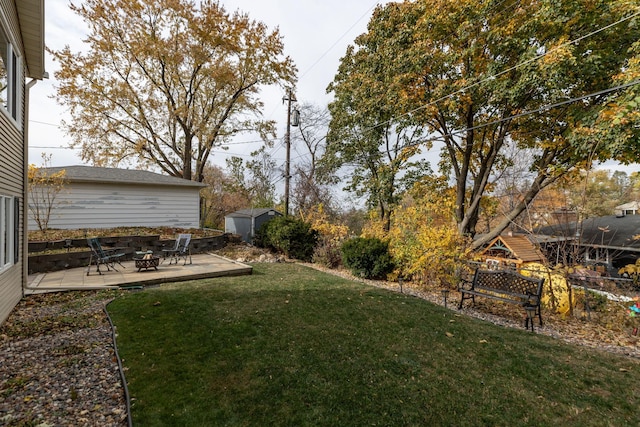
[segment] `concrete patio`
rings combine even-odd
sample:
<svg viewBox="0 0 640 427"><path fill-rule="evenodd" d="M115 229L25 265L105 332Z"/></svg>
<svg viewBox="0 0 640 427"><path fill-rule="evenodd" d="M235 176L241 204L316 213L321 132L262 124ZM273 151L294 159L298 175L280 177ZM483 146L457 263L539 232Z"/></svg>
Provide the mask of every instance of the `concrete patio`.
<svg viewBox="0 0 640 427"><path fill-rule="evenodd" d="M194 263L183 265L183 259L176 263L169 265L169 260L164 260L157 268L138 271L133 261L124 261L121 266L116 264L117 271L111 270L107 272L105 267L101 266L102 274L97 274L95 265L91 267L90 275L87 275L87 268L75 268L47 273L39 273L28 276L28 283L24 294L70 290L85 290L106 289L124 287L158 285L164 283L227 276L252 275L252 267L217 255L205 253L191 256Z"/></svg>

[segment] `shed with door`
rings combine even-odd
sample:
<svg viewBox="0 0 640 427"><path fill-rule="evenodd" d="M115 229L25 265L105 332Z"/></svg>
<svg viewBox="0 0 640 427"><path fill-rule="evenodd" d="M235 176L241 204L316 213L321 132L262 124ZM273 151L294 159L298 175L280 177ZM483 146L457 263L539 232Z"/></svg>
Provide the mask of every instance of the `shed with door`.
<svg viewBox="0 0 640 427"><path fill-rule="evenodd" d="M256 208L252 209L245 209L236 211L225 216L225 232L239 235L245 243L253 243L253 238L262 225L274 218L282 215L281 213L272 208Z"/></svg>

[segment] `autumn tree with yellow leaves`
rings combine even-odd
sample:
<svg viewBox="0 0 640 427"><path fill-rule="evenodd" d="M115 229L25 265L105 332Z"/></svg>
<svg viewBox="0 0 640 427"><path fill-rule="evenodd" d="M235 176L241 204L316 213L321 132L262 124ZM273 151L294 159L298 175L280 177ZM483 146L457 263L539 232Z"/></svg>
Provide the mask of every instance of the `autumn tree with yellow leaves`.
<svg viewBox="0 0 640 427"><path fill-rule="evenodd" d="M283 55L283 42L278 30L270 31L264 23L252 20L242 12L228 13L220 2L211 0L87 0L79 4L70 4L71 9L84 20L90 29L84 52L72 52L69 46L51 53L61 67L56 73L58 102L70 109L71 120L64 125L72 139L71 146L80 148L82 159L100 166L115 166L124 161L134 161L141 167L154 166L169 175L202 182L204 169L213 149L222 145L235 135L245 131L258 132L265 140L274 133L274 122L262 118L262 103L259 97L261 87L268 85L294 85L296 69L291 59Z"/></svg>
<svg viewBox="0 0 640 427"><path fill-rule="evenodd" d="M377 183L391 183L409 170L407 166L419 160L409 149L429 150L436 141L441 149L440 172L455 183L455 217L459 233L474 238L481 218L482 202L505 167L509 166L512 149L532 154L527 172L530 178L521 196L490 231L474 240L473 247L477 248L490 241L513 223L542 190L573 170L588 169L597 161L637 159L640 149L638 128L638 60L640 28L637 24L640 8L637 1L621 0L594 2L590 0L548 1L520 0L493 1L481 0L418 0L389 3L376 9L367 29L347 50L330 89L336 97L331 106L330 145L336 152L334 159L342 165L354 163L369 175L353 173L352 183L359 184L373 197L387 189ZM390 145L397 137L404 145ZM379 179L366 181L361 178L369 176Z"/></svg>
<svg viewBox="0 0 640 427"><path fill-rule="evenodd" d="M63 190L66 184L66 172L64 169L56 171L47 170L50 165L51 155L47 155L43 153L42 156L43 163L41 167L31 164L29 165L28 174L28 207L29 213L41 232L46 233L49 227L49 223L53 210L60 204L58 198L59 193Z"/></svg>
<svg viewBox="0 0 640 427"><path fill-rule="evenodd" d="M341 246L349 235L349 227L332 218L323 203L316 204L298 212L302 220L310 224L312 229L316 231L318 235L318 241L314 252L313 261L320 264L333 268L337 267L342 263L340 250Z"/></svg>
<svg viewBox="0 0 640 427"><path fill-rule="evenodd" d="M413 186L396 209L392 218L390 230L386 232L380 220L375 217L362 232L365 237L376 237L389 242L389 250L396 265L395 274L399 277L410 278L422 284L447 286L456 283L456 274L465 255L465 248L468 243L458 232L455 217L455 191L444 179L425 178Z"/></svg>

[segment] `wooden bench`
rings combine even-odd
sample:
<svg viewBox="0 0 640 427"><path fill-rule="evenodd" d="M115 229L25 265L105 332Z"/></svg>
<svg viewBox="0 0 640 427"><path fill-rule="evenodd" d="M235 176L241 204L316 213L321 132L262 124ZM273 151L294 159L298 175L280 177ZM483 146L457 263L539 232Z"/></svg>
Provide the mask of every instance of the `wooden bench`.
<svg viewBox="0 0 640 427"><path fill-rule="evenodd" d="M541 296L543 287L544 279L533 278L524 276L514 271L506 270L488 270L476 269L472 281L465 280L460 284L458 288L461 293L461 297L459 309L461 309L465 300L470 299L475 303L475 297L480 296L520 305L526 309L532 310L534 314L533 318L538 317L541 327L542 323L540 306ZM528 327L529 319L527 315L525 327Z"/></svg>

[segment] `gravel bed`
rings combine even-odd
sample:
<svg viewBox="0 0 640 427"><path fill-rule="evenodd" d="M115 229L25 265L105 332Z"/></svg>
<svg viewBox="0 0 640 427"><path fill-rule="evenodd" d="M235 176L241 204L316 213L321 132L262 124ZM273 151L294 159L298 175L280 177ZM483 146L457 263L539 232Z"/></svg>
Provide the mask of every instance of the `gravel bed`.
<svg viewBox="0 0 640 427"><path fill-rule="evenodd" d="M0 426L127 426L127 410L122 383L112 339L112 330L103 307L115 295L103 292L69 292L27 296L22 300L0 328Z"/></svg>

